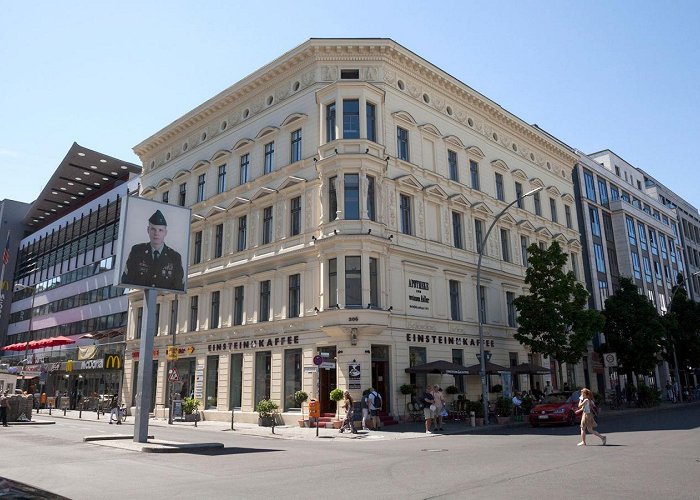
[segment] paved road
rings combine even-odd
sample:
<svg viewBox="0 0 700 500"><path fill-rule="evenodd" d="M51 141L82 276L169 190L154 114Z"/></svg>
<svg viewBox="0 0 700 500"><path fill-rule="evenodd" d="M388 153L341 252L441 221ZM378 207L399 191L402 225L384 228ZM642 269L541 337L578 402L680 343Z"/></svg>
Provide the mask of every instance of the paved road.
<svg viewBox="0 0 700 500"><path fill-rule="evenodd" d="M579 447L576 427L534 429L524 426L488 429L477 433L426 436L417 432L378 431L358 439L341 438L330 431L321 439L300 438L292 434L283 439L239 431L225 431L226 425L175 426L151 425L151 432L159 439L182 441L219 441L225 444L224 450L163 455L128 451L82 442L83 436L133 430L132 426L109 426L103 421L55 418L55 425L14 426L0 431L0 476L26 482L74 499L245 498L387 498L420 499L433 498L518 499L557 496L604 499L627 498L700 499L700 431L700 404L623 414L607 414L601 421L600 430L609 436L607 447L598 446L599 441L591 436L588 447ZM464 429L453 425L452 431Z"/></svg>

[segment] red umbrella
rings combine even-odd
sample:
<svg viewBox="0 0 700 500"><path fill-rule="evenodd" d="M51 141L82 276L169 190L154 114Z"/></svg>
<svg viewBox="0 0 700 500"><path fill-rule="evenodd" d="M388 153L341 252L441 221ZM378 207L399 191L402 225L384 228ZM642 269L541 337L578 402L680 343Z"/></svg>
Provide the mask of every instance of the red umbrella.
<svg viewBox="0 0 700 500"><path fill-rule="evenodd" d="M41 347L51 347L64 345L71 344L75 343L75 340L69 338L64 336L60 336L56 337L48 338L42 340L43 344Z"/></svg>
<svg viewBox="0 0 700 500"><path fill-rule="evenodd" d="M18 351L25 350L26 346L26 343L14 343L16 344L11 344L6 346L2 348L4 352L5 351Z"/></svg>

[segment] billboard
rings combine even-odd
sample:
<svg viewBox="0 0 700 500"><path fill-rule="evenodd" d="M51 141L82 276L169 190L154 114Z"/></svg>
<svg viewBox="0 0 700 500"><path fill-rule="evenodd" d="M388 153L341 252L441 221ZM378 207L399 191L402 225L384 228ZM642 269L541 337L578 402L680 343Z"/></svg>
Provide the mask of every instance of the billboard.
<svg viewBox="0 0 700 500"><path fill-rule="evenodd" d="M124 198L121 210L119 234L119 247L116 258L115 285L130 288L151 288L174 292L186 292L187 272L191 209L136 197L129 196Z"/></svg>

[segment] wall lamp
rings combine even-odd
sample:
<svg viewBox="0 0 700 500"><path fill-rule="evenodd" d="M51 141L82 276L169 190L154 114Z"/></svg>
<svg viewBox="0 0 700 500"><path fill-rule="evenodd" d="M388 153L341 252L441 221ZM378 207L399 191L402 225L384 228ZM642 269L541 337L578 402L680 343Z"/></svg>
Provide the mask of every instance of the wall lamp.
<svg viewBox="0 0 700 500"><path fill-rule="evenodd" d="M369 302L367 305L367 309L370 309L371 308L371 304Z"/></svg>
<svg viewBox="0 0 700 500"><path fill-rule="evenodd" d="M370 228L369 228L367 233L368 235L372 233L372 229Z"/></svg>
<svg viewBox="0 0 700 500"><path fill-rule="evenodd" d="M337 354L341 354L344 352L342 350L338 350L337 353Z"/></svg>
<svg viewBox="0 0 700 500"><path fill-rule="evenodd" d="M314 157L313 156L313 161L316 162L318 161L318 158Z"/></svg>
<svg viewBox="0 0 700 500"><path fill-rule="evenodd" d="M334 151L336 155L339 154L337 147L336 149L335 147Z"/></svg>
<svg viewBox="0 0 700 500"><path fill-rule="evenodd" d="M358 332L357 328L352 328L351 331L350 337L351 345L355 346L358 342Z"/></svg>
<svg viewBox="0 0 700 500"><path fill-rule="evenodd" d="M394 235L392 234L388 236L388 240L393 240Z"/></svg>
<svg viewBox="0 0 700 500"><path fill-rule="evenodd" d="M392 312L393 310L393 306L390 306L387 310L387 312Z"/></svg>
<svg viewBox="0 0 700 500"><path fill-rule="evenodd" d="M370 153L369 152L369 148L366 148L365 153L366 154Z"/></svg>
<svg viewBox="0 0 700 500"><path fill-rule="evenodd" d="M311 237L312 241L316 241L317 239L315 235L312 235Z"/></svg>
<svg viewBox="0 0 700 500"><path fill-rule="evenodd" d="M364 352L366 353L364 354L371 354L371 351L368 349L367 348Z"/></svg>
<svg viewBox="0 0 700 500"><path fill-rule="evenodd" d="M388 156L385 158L385 162L386 160L387 162L390 160L390 156Z"/></svg>
<svg viewBox="0 0 700 500"><path fill-rule="evenodd" d="M337 310L340 310L341 308L339 304L336 304L335 306Z"/></svg>
<svg viewBox="0 0 700 500"><path fill-rule="evenodd" d="M314 307L314 312L318 314L320 311L318 307Z"/></svg>
<svg viewBox="0 0 700 500"><path fill-rule="evenodd" d="M333 230L333 231L336 236L338 234L338 230L336 229Z"/></svg>

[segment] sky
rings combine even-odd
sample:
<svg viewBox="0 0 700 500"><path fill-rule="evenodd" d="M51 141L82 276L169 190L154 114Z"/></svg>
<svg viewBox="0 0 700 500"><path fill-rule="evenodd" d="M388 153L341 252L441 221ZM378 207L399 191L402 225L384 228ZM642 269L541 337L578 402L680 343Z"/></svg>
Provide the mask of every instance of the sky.
<svg viewBox="0 0 700 500"><path fill-rule="evenodd" d="M438 2L361 0L339 3L316 1L277 2L122 0L118 2L36 0L32 2L3 2L0 22L0 198L32 203L74 142L113 157L141 164L131 148L205 101L309 38L381 37L393 39L524 120L536 124L565 143L587 154L608 148L636 167L642 168L694 206L700 207L700 186L693 159L700 141L700 43L700 3L693 1L529 1L447 1Z"/></svg>

